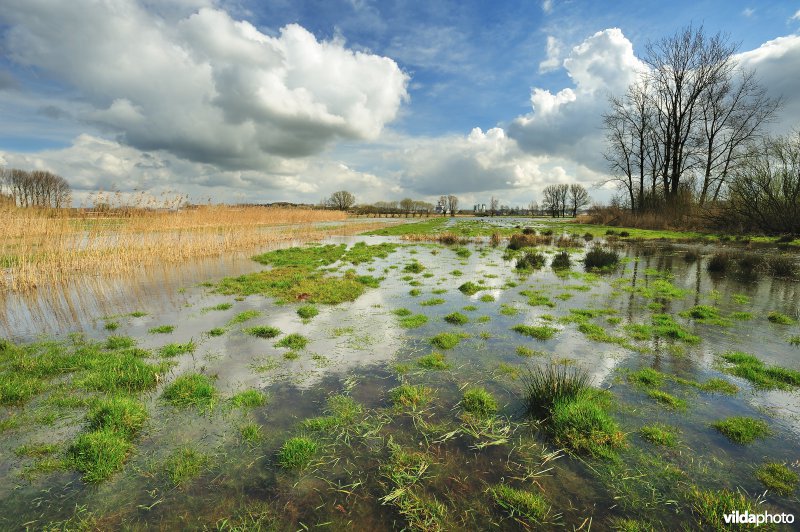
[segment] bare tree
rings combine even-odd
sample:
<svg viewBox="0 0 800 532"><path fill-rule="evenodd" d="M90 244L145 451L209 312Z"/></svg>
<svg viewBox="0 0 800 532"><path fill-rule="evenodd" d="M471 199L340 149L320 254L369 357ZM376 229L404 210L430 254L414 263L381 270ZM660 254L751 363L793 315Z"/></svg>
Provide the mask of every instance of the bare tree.
<svg viewBox="0 0 800 532"><path fill-rule="evenodd" d="M671 36L649 44L644 61L649 67L649 78L652 85L652 95L663 153L661 174L665 198L672 199L678 195L682 177L692 164L695 148L693 132L702 116L701 108L703 95L730 68L736 48L720 32L708 39L702 26L696 29L690 25Z"/></svg>
<svg viewBox="0 0 800 532"><path fill-rule="evenodd" d="M354 205L356 201L356 199L354 195L348 191L343 190L341 191L334 192L326 202L327 205L338 210L342 210L346 211Z"/></svg>
<svg viewBox="0 0 800 532"><path fill-rule="evenodd" d="M529 204L528 205L528 211L529 209L531 215L534 216L538 213L539 207L538 203L535 200L531 200Z"/></svg>
<svg viewBox="0 0 800 532"><path fill-rule="evenodd" d="M753 71L743 71L732 62L719 72L716 82L709 86L703 95L701 103L702 119L702 127L699 132L701 185L698 202L702 206L709 198L713 201L717 200L731 170L745 155L747 146L758 133L764 123L770 120L775 114L781 103L779 99L771 99L766 94L766 90L760 86Z"/></svg>
<svg viewBox="0 0 800 532"><path fill-rule="evenodd" d="M571 212L573 217L577 216L577 211L580 209L589 205L591 200L589 194L583 186L579 184L573 184L569 186L569 199Z"/></svg>
<svg viewBox="0 0 800 532"><path fill-rule="evenodd" d="M71 199L71 190L67 181L62 177L47 171L37 171L29 172L18 169L12 169L4 172L4 178L5 186L16 205L23 207L61 208L69 206Z"/></svg>
<svg viewBox="0 0 800 532"><path fill-rule="evenodd" d="M447 207L450 213L451 217L454 217L458 208L458 198L453 195L449 195L446 197L447 203Z"/></svg>
<svg viewBox="0 0 800 532"><path fill-rule="evenodd" d="M490 199L490 213L492 217L494 217L499 207L499 199L498 199L493 196Z"/></svg>
<svg viewBox="0 0 800 532"><path fill-rule="evenodd" d="M770 233L779 233L800 234L800 131L789 136L780 138L766 139L752 146L746 156L733 172L728 199L725 205L725 212L728 217L724 222L730 224L733 220L746 225L751 229L757 229Z"/></svg>

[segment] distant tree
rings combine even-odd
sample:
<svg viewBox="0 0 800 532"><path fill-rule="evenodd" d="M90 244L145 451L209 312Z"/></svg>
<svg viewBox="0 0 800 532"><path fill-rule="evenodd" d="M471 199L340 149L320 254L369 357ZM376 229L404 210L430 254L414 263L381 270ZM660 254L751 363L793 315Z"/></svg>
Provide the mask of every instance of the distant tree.
<svg viewBox="0 0 800 532"><path fill-rule="evenodd" d="M15 204L21 207L32 207L61 208L69 206L71 199L71 189L67 181L62 177L47 171L37 171L29 172L18 169L11 169L3 172L3 182Z"/></svg>
<svg viewBox="0 0 800 532"><path fill-rule="evenodd" d="M342 190L333 193L327 201L326 204L330 207L340 210L348 210L356 203L356 199L354 195L348 191Z"/></svg>
<svg viewBox="0 0 800 532"><path fill-rule="evenodd" d="M449 195L446 197L447 203L447 207L450 213L451 217L454 217L458 208L458 198L453 195Z"/></svg>
<svg viewBox="0 0 800 532"><path fill-rule="evenodd" d="M579 184L573 184L569 186L569 199L572 216L575 217L578 210L589 205L591 200L589 194L583 186Z"/></svg>
<svg viewBox="0 0 800 532"><path fill-rule="evenodd" d="M499 199L498 199L493 196L490 199L490 212L492 217L495 216L497 211L499 207Z"/></svg>
<svg viewBox="0 0 800 532"><path fill-rule="evenodd" d="M405 212L406 216L414 210L415 203L413 199L409 198L404 198L399 202L401 210Z"/></svg>
<svg viewBox="0 0 800 532"><path fill-rule="evenodd" d="M529 203L528 208L529 211L532 216L537 214L539 209L539 207L538 203L534 200L533 200Z"/></svg>

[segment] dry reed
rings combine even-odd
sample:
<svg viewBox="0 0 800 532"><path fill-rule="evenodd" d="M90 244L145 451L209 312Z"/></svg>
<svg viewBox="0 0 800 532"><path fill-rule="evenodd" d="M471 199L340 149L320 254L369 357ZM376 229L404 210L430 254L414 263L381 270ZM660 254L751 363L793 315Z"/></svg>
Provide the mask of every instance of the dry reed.
<svg viewBox="0 0 800 532"><path fill-rule="evenodd" d="M382 223L351 223L326 227L320 223L344 221L347 217L343 212L288 207L234 207L209 205L194 208L130 209L107 209L95 212L74 209L50 210L7 208L0 212L0 267L4 268L0 280L0 290L23 291L46 285L59 283L79 274L121 274L159 263L176 263L189 259L216 256L229 252L244 250L283 241L319 239L332 234L349 234L386 226Z"/></svg>

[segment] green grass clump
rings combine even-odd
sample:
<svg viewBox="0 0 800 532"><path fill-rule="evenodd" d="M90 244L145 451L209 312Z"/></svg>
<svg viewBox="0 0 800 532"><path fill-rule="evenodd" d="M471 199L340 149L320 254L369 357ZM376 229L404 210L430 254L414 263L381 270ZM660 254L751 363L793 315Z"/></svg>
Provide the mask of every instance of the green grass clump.
<svg viewBox="0 0 800 532"><path fill-rule="evenodd" d="M382 475L389 483L389 493L380 499L385 504L391 504L405 520L408 530L432 531L445 529L443 522L447 512L447 507L425 493L418 487L432 463L430 457L424 453L404 451L401 447L390 442L390 457L388 461L381 465L380 471Z"/></svg>
<svg viewBox="0 0 800 532"><path fill-rule="evenodd" d="M629 382L649 387L657 388L663 385L666 381L667 375L651 368L643 368L639 370L628 374L628 378Z"/></svg>
<svg viewBox="0 0 800 532"><path fill-rule="evenodd" d="M402 317L399 321L400 326L404 328L416 328L420 327L424 325L428 322L428 317L422 313L413 315Z"/></svg>
<svg viewBox="0 0 800 532"><path fill-rule="evenodd" d="M264 339L269 339L274 338L280 335L282 331L276 327L268 326L256 326L243 329L243 332L252 336Z"/></svg>
<svg viewBox="0 0 800 532"><path fill-rule="evenodd" d="M700 323L725 326L731 325L729 321L721 316L718 308L710 305L696 305L691 308L680 313L680 316L688 318L696 321Z"/></svg>
<svg viewBox="0 0 800 532"><path fill-rule="evenodd" d="M612 457L616 448L622 447L624 440L624 435L617 424L605 410L599 405L594 393L590 391L585 391L572 398L564 397L557 399L553 405L549 425L557 444L561 445L579 453L585 453L597 457Z"/></svg>
<svg viewBox="0 0 800 532"><path fill-rule="evenodd" d="M164 464L164 469L174 485L178 486L198 477L206 466L210 463L210 457L188 446L184 446L172 452Z"/></svg>
<svg viewBox="0 0 800 532"><path fill-rule="evenodd" d="M795 320L789 316L776 311L770 311L767 316L768 321L772 323L784 325L791 325L795 323Z"/></svg>
<svg viewBox="0 0 800 532"><path fill-rule="evenodd" d="M763 485L781 495L786 496L790 496L796 488L799 479L797 473L791 470L784 464L773 462L762 464L756 471L756 476Z"/></svg>
<svg viewBox="0 0 800 532"><path fill-rule="evenodd" d="M599 246L596 246L587 252L583 260L586 269L609 269L616 266L619 261L619 255L615 250L605 249Z"/></svg>
<svg viewBox="0 0 800 532"><path fill-rule="evenodd" d="M700 342L700 338L696 335L692 335L681 326L675 322L672 316L668 314L654 314L651 319L653 326L653 334L658 337L682 341L691 344L696 344Z"/></svg>
<svg viewBox="0 0 800 532"><path fill-rule="evenodd" d="M293 333L287 335L275 344L274 343L275 347L279 347L288 348L294 351L301 350L305 349L309 341L306 337L298 333Z"/></svg>
<svg viewBox="0 0 800 532"><path fill-rule="evenodd" d="M405 265L402 271L409 273L421 273L425 269L423 265L415 261Z"/></svg>
<svg viewBox="0 0 800 532"><path fill-rule="evenodd" d="M493 295L489 294L483 294L479 299L480 301L485 302L491 302L495 301L495 297Z"/></svg>
<svg viewBox="0 0 800 532"><path fill-rule="evenodd" d="M439 305L445 303L445 300L441 298L432 298L419 302L420 306L432 306Z"/></svg>
<svg viewBox="0 0 800 532"><path fill-rule="evenodd" d="M449 314L444 317L444 320L449 323L457 325L461 325L465 324L469 322L469 318L465 315L459 312L454 312Z"/></svg>
<svg viewBox="0 0 800 532"><path fill-rule="evenodd" d="M678 429L675 427L658 423L641 427L640 432L643 438L652 443L660 446L671 447L675 447L677 444Z"/></svg>
<svg viewBox="0 0 800 532"><path fill-rule="evenodd" d="M256 310L248 310L240 313L234 316L228 323L228 325L233 325L240 324L244 322L255 318L261 315L261 312Z"/></svg>
<svg viewBox="0 0 800 532"><path fill-rule="evenodd" d="M448 368L451 366L446 362L444 354L438 352L434 352L418 358L417 363L418 366L425 369L436 370L443 370Z"/></svg>
<svg viewBox="0 0 800 532"><path fill-rule="evenodd" d="M515 348L515 353L519 356L523 357L544 356L545 352L534 350L522 345L520 345Z"/></svg>
<svg viewBox="0 0 800 532"><path fill-rule="evenodd" d="M353 426L357 421L358 417L363 413L363 406L357 402L351 397L343 394L331 395L327 400L327 405L325 411L326 415L307 419L301 423L302 429L314 432L323 432L329 434L335 430L347 430Z"/></svg>
<svg viewBox="0 0 800 532"><path fill-rule="evenodd" d="M666 392L659 390L649 390L647 395L661 404L673 409L682 410L687 407L686 401Z"/></svg>
<svg viewBox="0 0 800 532"><path fill-rule="evenodd" d="M103 481L121 469L132 447L131 443L121 434L110 428L105 428L97 430L81 433L69 447L67 451L67 457L72 466L83 474L82 477L84 481L93 483Z"/></svg>
<svg viewBox="0 0 800 532"><path fill-rule="evenodd" d="M277 456L278 462L282 468L290 470L301 470L307 467L311 462L318 449L318 444L314 441L306 437L293 437L285 442L279 451Z"/></svg>
<svg viewBox="0 0 800 532"><path fill-rule="evenodd" d="M527 304L531 306L546 306L550 308L554 308L556 306L554 302L548 297L537 290L532 290L528 289L520 292L520 294L528 297Z"/></svg>
<svg viewBox="0 0 800 532"><path fill-rule="evenodd" d="M175 343L168 344L162 347L159 351L160 356L167 358L175 357L183 354L195 352L196 344L192 341L183 344Z"/></svg>
<svg viewBox="0 0 800 532"><path fill-rule="evenodd" d="M413 297L418 297L423 292L419 289L415 288L409 291L409 295Z"/></svg>
<svg viewBox="0 0 800 532"><path fill-rule="evenodd" d="M319 311L317 307L313 305L309 304L308 305L304 305L298 308L296 312L297 312L298 316L305 320L309 320L318 315Z"/></svg>
<svg viewBox="0 0 800 532"><path fill-rule="evenodd" d="M550 510L550 506L546 499L540 494L524 490L515 489L505 484L497 484L488 490L490 495L496 504L501 508L513 519L522 518L530 521L534 523L540 523L545 520Z"/></svg>
<svg viewBox="0 0 800 532"><path fill-rule="evenodd" d="M539 340L547 340L553 337L558 330L556 328L548 326L532 326L521 324L512 327L511 330Z"/></svg>
<svg viewBox="0 0 800 532"><path fill-rule="evenodd" d="M38 379L14 373L3 375L0 379L0 405L20 405L26 402L41 391L43 387L43 383Z"/></svg>
<svg viewBox="0 0 800 532"><path fill-rule="evenodd" d="M132 440L142 428L148 417L146 408L140 401L124 396L117 396L101 400L92 407L87 416L88 426L91 431L109 430L128 440Z"/></svg>
<svg viewBox="0 0 800 532"><path fill-rule="evenodd" d="M373 245L368 245L363 242L357 242L347 251L341 260L355 265L372 262L377 258L386 258L397 250L398 244L384 243Z"/></svg>
<svg viewBox="0 0 800 532"><path fill-rule="evenodd" d="M136 346L136 342L133 338L125 336L120 336L112 335L107 338L104 345L105 349L111 350L126 349L131 348Z"/></svg>
<svg viewBox="0 0 800 532"><path fill-rule="evenodd" d="M216 327L209 330L206 334L211 337L216 337L224 335L227 330L224 328L220 327Z"/></svg>
<svg viewBox="0 0 800 532"><path fill-rule="evenodd" d="M461 336L456 334L450 333L441 333L431 338L430 343L434 346L441 349L451 349L457 346L461 340Z"/></svg>
<svg viewBox="0 0 800 532"><path fill-rule="evenodd" d="M553 409L555 403L564 400L572 400L590 389L590 380L586 371L564 364L549 364L529 369L524 382L525 387L524 396L526 409L529 414L541 417L548 415Z"/></svg>
<svg viewBox="0 0 800 532"><path fill-rule="evenodd" d="M404 317L412 315L412 311L406 308L398 308L400 309L395 309L392 313L400 317Z"/></svg>
<svg viewBox="0 0 800 532"><path fill-rule="evenodd" d="M258 443L262 437L261 428L257 423L252 422L248 422L239 427L239 431L242 442L246 443L252 446Z"/></svg>
<svg viewBox="0 0 800 532"><path fill-rule="evenodd" d="M768 366L751 354L740 352L726 352L721 357L734 366L725 370L729 373L749 381L756 387L766 389L788 389L794 387L800 387L800 371L785 368L777 366Z"/></svg>
<svg viewBox="0 0 800 532"><path fill-rule="evenodd" d="M704 382L699 384L698 388L703 391L713 393L722 393L730 395L735 395L740 390L737 386L721 378L712 378Z"/></svg>
<svg viewBox="0 0 800 532"><path fill-rule="evenodd" d="M483 388L478 387L474 387L466 390L463 395L461 402L461 406L463 410L479 418L486 418L495 414L499 408L496 400L493 395Z"/></svg>
<svg viewBox="0 0 800 532"><path fill-rule="evenodd" d="M742 525L730 525L725 522L724 516L735 512L755 514L759 511L758 505L753 501L741 493L725 489L717 491L711 490L701 490L694 486L687 496L692 502L692 510L698 530L733 531L742 529Z"/></svg>
<svg viewBox="0 0 800 532"><path fill-rule="evenodd" d="M390 399L395 406L417 408L425 405L432 399L433 391L429 388L422 385L415 385L403 384L391 390L389 395Z"/></svg>
<svg viewBox="0 0 800 532"><path fill-rule="evenodd" d="M751 443L757 439L769 436L771 432L768 425L765 421L743 416L734 416L714 423L711 426L729 438L733 442L741 444L747 444Z"/></svg>
<svg viewBox="0 0 800 532"><path fill-rule="evenodd" d="M309 303L334 304L355 300L363 294L367 286L374 286L377 280L369 276L358 276L352 271L346 272L343 277L329 277L320 272L301 267L282 267L232 278L225 278L216 285L215 290L222 294L234 294L244 296L258 294L274 297L284 301L305 301Z"/></svg>
<svg viewBox="0 0 800 532"><path fill-rule="evenodd" d="M216 311L224 311L228 310L232 308L232 303L226 302L217 305L206 307L202 309L203 312Z"/></svg>
<svg viewBox="0 0 800 532"><path fill-rule="evenodd" d="M89 361L89 368L76 383L86 389L111 393L123 392L128 393L135 393L154 388L157 383L157 376L165 370L165 366L156 366L144 363L136 354L129 352L121 352L121 353L98 358Z"/></svg>
<svg viewBox="0 0 800 532"><path fill-rule="evenodd" d="M329 265L340 259L345 254L346 244L331 244L329 245L313 245L302 247L299 246L271 251L252 257L253 260L262 264L278 267L297 267L316 268Z"/></svg>
<svg viewBox="0 0 800 532"><path fill-rule="evenodd" d="M265 405L267 402L267 397L262 391L250 389L251 390L245 390L237 393L230 398L230 401L233 406L237 408L251 408Z"/></svg>
<svg viewBox="0 0 800 532"><path fill-rule="evenodd" d="M471 281L467 281L458 287L459 291L469 296L473 295L482 290L480 286L475 283Z"/></svg>
<svg viewBox="0 0 800 532"><path fill-rule="evenodd" d="M749 312L737 311L729 313L729 318L734 320L741 321L747 321L753 319L753 314Z"/></svg>
<svg viewBox="0 0 800 532"><path fill-rule="evenodd" d="M163 325L151 328L148 332L151 334L168 334L174 331L175 327L171 325Z"/></svg>
<svg viewBox="0 0 800 532"><path fill-rule="evenodd" d="M169 403L175 406L183 407L194 406L202 408L208 408L212 407L217 395L212 379L206 375L194 373L179 376L175 381L166 387L163 392L162 397Z"/></svg>
<svg viewBox="0 0 800 532"><path fill-rule="evenodd" d="M21 457L41 457L50 455L54 453L58 450L58 445L45 443L37 443L33 444L28 444L22 445L14 449L14 455Z"/></svg>
<svg viewBox="0 0 800 532"><path fill-rule="evenodd" d="M453 248L453 250L458 257L463 258L467 258L471 256L471 253L469 249L465 247L455 247L457 248Z"/></svg>

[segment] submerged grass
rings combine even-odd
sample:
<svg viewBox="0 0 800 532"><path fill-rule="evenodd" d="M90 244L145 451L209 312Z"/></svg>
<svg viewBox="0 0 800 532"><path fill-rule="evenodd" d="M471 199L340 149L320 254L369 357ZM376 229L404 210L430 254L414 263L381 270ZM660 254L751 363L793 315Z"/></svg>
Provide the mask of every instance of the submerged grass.
<svg viewBox="0 0 800 532"><path fill-rule="evenodd" d="M763 485L768 488L783 496L790 496L795 490L798 484L799 479L798 474L790 469L784 464L776 462L768 462L760 466L756 471L756 476Z"/></svg>
<svg viewBox="0 0 800 532"><path fill-rule="evenodd" d="M658 423L641 427L640 432L643 438L656 445L668 447L675 447L677 444L677 438L679 431L676 427Z"/></svg>
<svg viewBox="0 0 800 532"><path fill-rule="evenodd" d="M543 495L526 490L522 490L511 487L506 484L498 484L488 489L488 491L495 504L501 508L512 518L521 518L535 524L540 524L545 521L550 511L551 507Z"/></svg>
<svg viewBox="0 0 800 532"><path fill-rule="evenodd" d="M548 326L534 326L519 324L512 327L511 330L519 333L542 341L551 339L559 329Z"/></svg>
<svg viewBox="0 0 800 532"><path fill-rule="evenodd" d="M731 374L749 381L757 388L772 389L786 389L800 387L800 371L785 368L777 366L769 366L751 354L737 351L723 353L720 358L733 365L725 370Z"/></svg>
<svg viewBox="0 0 800 532"><path fill-rule="evenodd" d="M282 332L281 330L275 327L271 326L256 326L252 327L243 329L243 332L252 336L264 339L270 339L279 336Z"/></svg>
<svg viewBox="0 0 800 532"><path fill-rule="evenodd" d="M203 471L210 463L210 457L207 455L189 446L183 446L173 451L169 456L164 463L164 469L172 483L176 486L185 485L190 481L200 476Z"/></svg>
<svg viewBox="0 0 800 532"><path fill-rule="evenodd" d="M766 437L772 434L768 424L765 421L753 418L742 416L733 416L711 424L711 426L734 442L740 444L747 444L751 443L757 439Z"/></svg>
<svg viewBox="0 0 800 532"><path fill-rule="evenodd" d="M447 369L451 366L446 362L445 357L442 353L434 352L427 355L417 358L417 365L423 369L436 370L442 370Z"/></svg>

